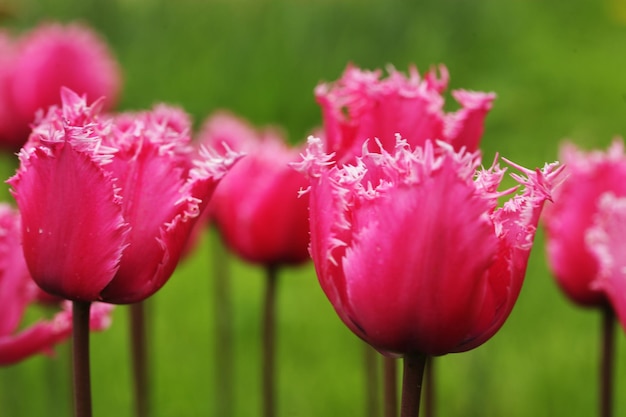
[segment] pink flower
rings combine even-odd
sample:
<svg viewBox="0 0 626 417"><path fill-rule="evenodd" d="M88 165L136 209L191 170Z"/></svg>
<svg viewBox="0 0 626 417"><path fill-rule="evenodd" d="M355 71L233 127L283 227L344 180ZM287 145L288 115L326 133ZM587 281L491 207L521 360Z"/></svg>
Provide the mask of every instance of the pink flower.
<svg viewBox="0 0 626 417"><path fill-rule="evenodd" d="M18 330L26 308L31 304L37 301L41 292L30 276L25 262L20 241L20 215L7 204L1 203L0 210L0 365L4 366L21 361L35 354L50 352L54 345L65 340L71 335L72 329L71 309L69 304L63 303L61 311L48 321L40 321L22 330ZM90 325L92 330L104 330L110 325L110 312L113 306L100 303L96 303L91 311L91 321Z"/></svg>
<svg viewBox="0 0 626 417"><path fill-rule="evenodd" d="M217 187L211 206L211 215L228 247L245 260L266 265L273 264L298 264L310 259L307 248L309 240L308 227L308 198L298 198L298 191L309 184L304 176L291 168L289 164L299 159L300 149L288 147L280 133L271 129L257 131L241 120L227 113L218 113L207 120L200 135L201 142L215 147L224 146L247 154Z"/></svg>
<svg viewBox="0 0 626 417"><path fill-rule="evenodd" d="M521 289L529 255L543 202L550 197L553 182L561 170L556 164L548 165L542 170L531 171L510 163L525 174L511 176L524 188L524 192L509 199L502 207L498 207L498 198L514 193L516 188L501 192L497 190L505 171L495 163L488 169L476 170L481 164L479 152L456 151L448 144L426 141L425 146L412 149L409 144L398 136L394 150L388 152L379 144L379 152L365 151L354 164L336 165L331 155L324 153L321 141L312 137L299 169L304 170L311 179L310 200L311 253L322 288L342 320L353 332L381 352L394 355L417 353L436 355L469 350L482 344L497 332L510 313Z"/></svg>
<svg viewBox="0 0 626 417"><path fill-rule="evenodd" d="M11 148L18 148L25 141L27 134L23 133L27 126L22 126L18 119L12 92L12 81L13 69L17 53L15 44L12 38L8 32L0 30L0 146Z"/></svg>
<svg viewBox="0 0 626 417"><path fill-rule="evenodd" d="M626 323L626 301L623 296L624 284L622 261L624 218L624 200L626 196L626 158L622 141L616 140L606 152L594 151L586 153L579 150L573 145L567 144L561 148L560 157L566 167L567 177L563 184L554 194L554 204L545 213L543 221L546 231L548 263L560 287L571 300L583 306L601 307L610 299L622 323Z"/></svg>
<svg viewBox="0 0 626 417"><path fill-rule="evenodd" d="M472 152L477 149L484 130L484 120L495 98L495 94L456 90L451 93L462 107L454 113L444 113L444 99L442 95L448 85L448 73L445 66L439 66L440 77L432 70L422 79L415 67L410 67L408 77L390 67L388 79L381 79L382 71L363 71L349 64L341 79L331 84L319 84L314 92L322 110L326 140L326 152L335 152L338 162L349 161L361 152L362 143L368 139L380 141L385 149L393 149L395 135L400 134L412 147L423 146L427 139L449 142L457 150L463 147Z"/></svg>
<svg viewBox="0 0 626 417"><path fill-rule="evenodd" d="M0 103L0 142L11 148L19 148L25 141L30 130L29 124L34 120L36 111L59 103L59 91L61 87L67 87L81 94L86 94L90 102L104 95L103 108L110 109L116 103L121 84L120 68L104 40L90 28L84 25L75 23L66 25L47 23L39 26L14 43L12 56L4 70L0 70L0 85L4 77L8 86L0 87L4 97L2 100L11 105L11 125L5 128L1 122L4 104ZM2 42L0 38L0 52L2 52Z"/></svg>
<svg viewBox="0 0 626 417"><path fill-rule="evenodd" d="M171 127L168 121L149 112L135 115L134 124L122 116L123 122L116 126L116 120L100 115L100 100L88 107L84 98L64 88L61 108L53 107L34 129L28 144L20 152L20 169L9 182L23 218L22 235L26 261L34 280L47 292L72 300L129 303L143 300L161 288L173 272L194 222L205 207L217 183L239 156L229 152L224 158L212 157L205 148L191 169L189 135Z"/></svg>

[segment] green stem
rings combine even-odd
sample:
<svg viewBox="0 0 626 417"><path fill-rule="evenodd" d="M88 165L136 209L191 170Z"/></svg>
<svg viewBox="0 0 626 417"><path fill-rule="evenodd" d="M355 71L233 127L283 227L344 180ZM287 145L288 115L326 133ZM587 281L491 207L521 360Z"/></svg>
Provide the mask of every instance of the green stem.
<svg viewBox="0 0 626 417"><path fill-rule="evenodd" d="M378 391L379 387L378 368L378 363L379 353L368 344L363 341L364 355L365 399L365 409L367 417L379 417L379 395Z"/></svg>
<svg viewBox="0 0 626 417"><path fill-rule="evenodd" d="M419 413L422 382L427 356L423 354L415 353L408 354L404 357L401 413L401 417L418 417Z"/></svg>
<svg viewBox="0 0 626 417"><path fill-rule="evenodd" d="M611 306L606 306L602 312L602 349L600 361L600 417L611 417L613 414L613 384L614 350L615 316Z"/></svg>
<svg viewBox="0 0 626 417"><path fill-rule="evenodd" d="M397 370L397 359L385 356L383 359L384 375L384 417L397 417L398 413Z"/></svg>
<svg viewBox="0 0 626 417"><path fill-rule="evenodd" d="M269 265L266 270L266 285L263 316L263 369L262 373L263 395L263 417L273 417L276 415L275 406L275 387L276 383L275 378L275 322L277 274L277 267L274 265Z"/></svg>
<svg viewBox="0 0 626 417"><path fill-rule="evenodd" d="M130 329L132 362L133 366L133 376L135 399L135 408L137 417L147 417L149 414L148 362L146 335L145 306L145 301L130 304L130 318L131 324Z"/></svg>
<svg viewBox="0 0 626 417"><path fill-rule="evenodd" d="M92 412L90 374L89 342L90 330L89 324L91 302L72 301L72 322L73 326L72 341L73 363L74 412L76 417L92 417Z"/></svg>
<svg viewBox="0 0 626 417"><path fill-rule="evenodd" d="M229 278L228 263L228 255L220 241L216 241L212 246L214 253L215 274L214 281L214 314L216 338L215 353L215 378L217 390L216 407L216 416L229 417L233 416L234 395L233 354L232 315L231 290Z"/></svg>

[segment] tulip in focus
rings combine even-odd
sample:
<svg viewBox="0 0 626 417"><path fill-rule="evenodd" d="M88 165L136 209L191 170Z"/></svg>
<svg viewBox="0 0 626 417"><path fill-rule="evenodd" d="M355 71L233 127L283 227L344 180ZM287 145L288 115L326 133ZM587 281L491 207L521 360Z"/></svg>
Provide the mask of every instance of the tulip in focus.
<svg viewBox="0 0 626 417"><path fill-rule="evenodd" d="M444 93L447 88L449 76L445 66L439 66L440 77L433 69L422 78L415 67L410 67L408 77L391 67L387 78L381 78L383 71L365 71L349 64L339 80L333 83L324 83L317 86L315 96L322 109L327 152L334 152L336 160L341 163L350 161L361 152L362 144L368 139L380 141L386 150L392 150L395 145L395 135L400 134L412 147L423 146L426 140L441 140L449 143L457 150L464 148L470 151L476 151L484 130L484 122L496 94L459 90L451 92L461 107L457 112L444 113ZM374 142L370 142L371 150L375 150Z"/></svg>
<svg viewBox="0 0 626 417"><path fill-rule="evenodd" d="M397 139L395 151L364 152L354 165L336 166L331 160L333 156L323 152L321 140L311 138L301 167L311 179L310 202L311 252L321 286L343 322L357 335L382 352L400 356L417 352L427 355L440 355L472 349L482 344L495 334L509 315L521 289L536 227L544 201L549 199L554 181L561 169L554 164L532 171L513 165L525 175L511 175L524 189L523 194L515 195L499 208L497 198L514 193L515 188L501 192L497 190L505 171L495 162L489 169L477 170L481 162L478 152L454 151L450 145L427 141L425 147L412 149L405 140Z"/></svg>
<svg viewBox="0 0 626 417"><path fill-rule="evenodd" d="M205 148L201 154L202 159L189 161L191 151L189 134L170 127L166 120L149 112L137 115L131 124L125 116L118 126L115 120L101 114L101 100L88 106L85 98L63 88L62 107L53 107L38 121L28 142L20 153L20 169L9 181L23 219L22 234L26 260L34 280L47 292L67 299L81 301L104 301L118 304L142 301L163 286L173 272L194 222L207 204L216 185L238 156L231 152L223 158L212 157Z"/></svg>
<svg viewBox="0 0 626 417"><path fill-rule="evenodd" d="M64 25L56 23L45 23L15 41L0 33L0 145L10 149L18 149L27 139L37 111L46 109L52 105L60 105L59 92L60 87L67 87L80 94L85 94L90 102L105 96L101 104L105 110L112 108L117 101L121 84L121 71L117 62L105 41L88 26L76 23ZM2 45L8 42L8 46Z"/></svg>
<svg viewBox="0 0 626 417"><path fill-rule="evenodd" d="M0 208L0 346L0 366L5 366L19 362L39 353L50 353L55 345L68 339L72 331L72 319L69 303L58 301L54 303L48 299L46 304L52 307L57 306L62 308L51 319L46 321L42 320L21 330L17 330L26 310L31 305L38 302L42 293L30 276L25 262L20 241L20 214L7 204L1 203ZM110 324L110 313L113 306L98 302L91 310L90 329L97 331L106 329Z"/></svg>

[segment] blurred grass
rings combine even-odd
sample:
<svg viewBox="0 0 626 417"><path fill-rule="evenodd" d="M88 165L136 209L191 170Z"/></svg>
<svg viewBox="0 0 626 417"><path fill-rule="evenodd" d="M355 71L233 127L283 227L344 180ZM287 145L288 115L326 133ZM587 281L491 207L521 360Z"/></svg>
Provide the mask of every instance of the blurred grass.
<svg viewBox="0 0 626 417"><path fill-rule="evenodd" d="M0 8L12 11L3 24L16 30L27 29L43 19L86 20L107 38L123 66L126 81L120 109L146 108L159 101L179 104L192 114L197 126L213 109L228 108L258 124L276 123L284 126L293 142L301 141L322 120L312 92L317 82L337 80L348 61L370 70L392 64L403 71L413 62L422 70L443 62L449 67L452 87L496 92L498 97L488 118L483 144L486 162L496 153L530 167L556 159L558 145L564 137L586 147L605 147L614 136L626 133L625 20L617 14L623 0L548 2L536 0L416 1L202 0L0 0ZM474 351L438 358L438 416L588 416L596 413L597 361L600 317L594 312L578 310L561 296L547 271L543 251L543 235L539 232L522 294L508 322L494 338ZM234 298L236 377L236 416L258 415L260 369L258 349L262 272L232 259L215 259L207 232L194 255L183 262L169 283L150 300L154 416L215 416L214 345L212 315L212 280L216 261L230 263ZM363 416L362 345L338 320L317 284L311 265L282 271L279 298L279 408L281 416ZM68 346L62 346L53 360L43 356L0 370L0 416L70 416L67 360ZM92 336L92 368L95 415L131 416L132 405L127 350L126 308L119 307L111 330ZM624 336L619 331L616 376L616 416L626 411L626 397L619 395L626 383ZM2 157L2 172L7 178L14 168L9 157Z"/></svg>

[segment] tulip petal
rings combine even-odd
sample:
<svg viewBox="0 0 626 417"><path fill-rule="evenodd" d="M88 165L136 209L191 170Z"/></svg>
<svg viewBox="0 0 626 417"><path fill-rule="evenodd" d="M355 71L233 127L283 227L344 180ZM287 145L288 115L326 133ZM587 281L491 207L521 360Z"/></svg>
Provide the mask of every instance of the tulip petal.
<svg viewBox="0 0 626 417"><path fill-rule="evenodd" d="M610 192L604 194L600 197L598 211L594 219L594 224L587 233L586 241L592 254L596 257L599 265L599 272L597 277L591 284L594 288L606 293L613 307L622 327L626 331L626 238L626 197L618 197Z"/></svg>
<svg viewBox="0 0 626 417"><path fill-rule="evenodd" d="M528 176L524 177L514 173L510 175L525 187L521 195L515 195L491 215L499 242L496 260L486 273L482 287L484 292L480 302L481 310L465 340L452 351L459 352L473 349L490 339L502 326L510 314L519 296L523 283L529 258L541 212L545 201L552 199L552 191L559 182L564 168L556 163L548 164L541 170L531 171L511 163Z"/></svg>
<svg viewBox="0 0 626 417"><path fill-rule="evenodd" d="M17 174L9 181L22 216L22 230L24 254L32 277L46 292L73 300L92 301L100 299L100 292L112 279L118 267L125 241L127 227L122 216L122 210L111 179L90 156L75 149L67 142L48 148L38 147L28 154L22 153L22 164Z"/></svg>
<svg viewBox="0 0 626 417"><path fill-rule="evenodd" d="M184 183L182 168L176 164L166 155L160 154L160 147L146 140L138 139L134 149L116 157L109 167L114 176L118 179L118 183L124 194L124 218L132 227L128 236L128 244L115 277L103 292L104 299L110 302L131 302L144 296L145 287L157 287L154 283L156 269L163 259L166 248L158 239L164 224L172 220L177 210L176 202L181 198L180 191Z"/></svg>
<svg viewBox="0 0 626 417"><path fill-rule="evenodd" d="M20 241L20 226L19 215L7 204L1 202L0 207L0 305L2 309L2 318L0 322L0 337L10 334L17 329L26 307L36 297L36 286L29 276Z"/></svg>
<svg viewBox="0 0 626 417"><path fill-rule="evenodd" d="M16 335L6 336L0 337L0 366L9 365L20 361L38 353L49 352L54 345L68 338L72 332L72 321L70 311L61 311L51 322L39 322L26 330Z"/></svg>
<svg viewBox="0 0 626 417"><path fill-rule="evenodd" d="M63 302L63 309L56 314L51 321L39 321L25 330L15 335L0 335L0 366L13 364L39 353L50 353L54 346L70 337L72 333L72 314L70 302ZM101 331L107 329L110 325L113 306L105 303L92 303L90 311L90 331Z"/></svg>
<svg viewBox="0 0 626 417"><path fill-rule="evenodd" d="M471 324L471 317L477 313L477 295L481 294L480 277L494 261L497 245L493 226L485 215L494 203L475 194L474 186L459 178L453 168L447 163L419 187L411 189L399 187L384 197L373 200L355 208L352 224L357 233L344 259L344 267L350 305L373 346L391 352L417 351L434 355L447 353L463 339Z"/></svg>
<svg viewBox="0 0 626 417"><path fill-rule="evenodd" d="M495 93L489 93L475 92L463 90L456 90L451 93L462 107L458 111L446 115L443 137L457 149L465 148L470 151L477 150L484 131L485 119L492 106L493 101L495 98Z"/></svg>

